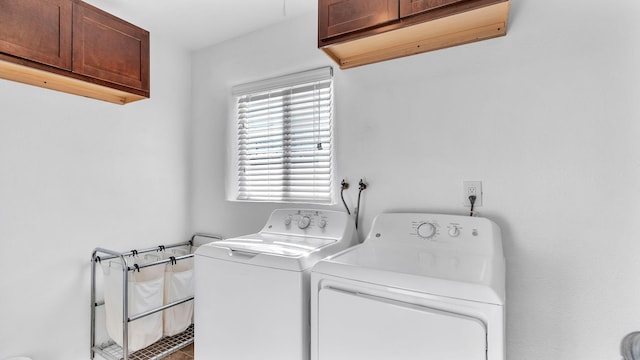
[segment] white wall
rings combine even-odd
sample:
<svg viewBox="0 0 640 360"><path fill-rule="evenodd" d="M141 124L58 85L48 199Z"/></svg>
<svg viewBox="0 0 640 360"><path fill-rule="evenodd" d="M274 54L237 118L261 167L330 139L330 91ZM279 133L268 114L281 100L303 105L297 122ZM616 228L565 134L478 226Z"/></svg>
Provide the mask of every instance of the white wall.
<svg viewBox="0 0 640 360"><path fill-rule="evenodd" d="M122 251L187 240L189 235L187 219L189 215L188 196L188 146L190 106L190 66L188 53L173 45L159 41L152 36L151 51L151 99L122 106L2 80L0 85L0 238L3 254L0 262L0 359L19 354L31 356L36 360L89 359L89 331L90 255L96 246Z"/></svg>
<svg viewBox="0 0 640 360"><path fill-rule="evenodd" d="M375 215L384 211L412 211L466 213L461 204L462 180L483 180L484 204L478 211L501 225L508 269L507 282L507 335L509 359L527 360L554 359L618 359L619 342L626 333L640 329L640 243L636 224L640 215L640 168L638 135L640 131L640 2L624 0L609 4L594 0L513 0L509 34L505 37L335 73L337 178L347 178L354 185L364 176L370 186L363 195L361 234L366 234ZM257 231L276 204L239 204L224 201L224 175L227 146L227 98L231 85L329 64L328 58L316 48L316 23L314 14L197 52L193 59L193 230L216 232L229 236ZM348 201L353 206L358 191L350 189Z"/></svg>

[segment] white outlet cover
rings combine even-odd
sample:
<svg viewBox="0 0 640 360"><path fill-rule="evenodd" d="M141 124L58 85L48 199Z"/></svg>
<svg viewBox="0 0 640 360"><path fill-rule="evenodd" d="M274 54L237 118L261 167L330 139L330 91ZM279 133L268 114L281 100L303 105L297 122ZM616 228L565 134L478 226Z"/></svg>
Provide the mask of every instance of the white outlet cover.
<svg viewBox="0 0 640 360"><path fill-rule="evenodd" d="M469 199L469 195L476 195L476 200L474 206L476 208L482 205L482 200L483 196L482 189L482 181L463 181L463 204L467 207L471 206Z"/></svg>

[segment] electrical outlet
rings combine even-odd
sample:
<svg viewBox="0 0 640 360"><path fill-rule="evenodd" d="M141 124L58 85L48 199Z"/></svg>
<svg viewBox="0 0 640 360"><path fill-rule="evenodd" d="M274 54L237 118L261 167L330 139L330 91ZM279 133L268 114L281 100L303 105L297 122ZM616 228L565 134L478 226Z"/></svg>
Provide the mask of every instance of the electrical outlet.
<svg viewBox="0 0 640 360"><path fill-rule="evenodd" d="M470 207L471 205L469 198L469 196L474 195L476 196L476 200L473 207L478 207L482 205L482 181L463 181L463 203L466 207Z"/></svg>

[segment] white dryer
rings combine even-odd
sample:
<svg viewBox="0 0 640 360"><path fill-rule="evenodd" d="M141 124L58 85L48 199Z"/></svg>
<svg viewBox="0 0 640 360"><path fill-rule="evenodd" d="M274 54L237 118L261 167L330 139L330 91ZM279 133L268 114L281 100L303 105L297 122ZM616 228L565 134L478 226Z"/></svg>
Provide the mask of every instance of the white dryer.
<svg viewBox="0 0 640 360"><path fill-rule="evenodd" d="M280 209L273 212L260 233L210 243L199 247L195 253L195 358L205 360L209 359L222 360L305 360L309 359L310 299L310 268L320 260L356 244L357 240L354 224L346 213L334 211L293 209Z"/></svg>
<svg viewBox="0 0 640 360"><path fill-rule="evenodd" d="M505 360L504 320L505 312L505 267L500 230L496 224L484 218L436 214L412 213L390 213L377 216L364 243L346 250L320 262L311 271L311 360L422 360L427 359L450 360Z"/></svg>

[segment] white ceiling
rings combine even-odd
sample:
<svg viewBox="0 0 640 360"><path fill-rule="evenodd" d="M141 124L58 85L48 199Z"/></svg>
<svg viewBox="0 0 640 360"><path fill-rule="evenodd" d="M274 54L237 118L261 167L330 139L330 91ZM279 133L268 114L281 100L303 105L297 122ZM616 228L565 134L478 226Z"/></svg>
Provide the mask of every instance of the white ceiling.
<svg viewBox="0 0 640 360"><path fill-rule="evenodd" d="M270 25L307 13L317 11L317 0L86 0L84 1L149 31L152 37L156 34L169 38L190 50L194 50L261 29Z"/></svg>

